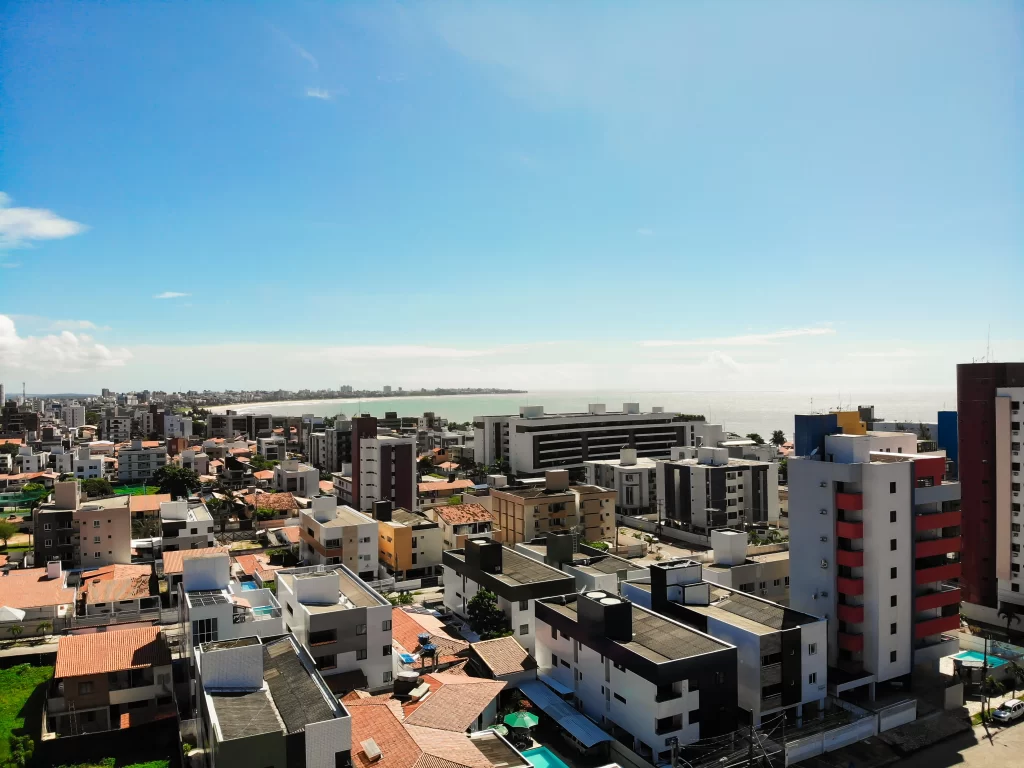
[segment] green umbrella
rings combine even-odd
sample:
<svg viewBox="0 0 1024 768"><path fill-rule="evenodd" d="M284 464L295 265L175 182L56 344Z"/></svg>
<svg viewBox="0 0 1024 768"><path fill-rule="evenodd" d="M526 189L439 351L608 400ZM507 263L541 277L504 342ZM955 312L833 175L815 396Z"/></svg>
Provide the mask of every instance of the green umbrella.
<svg viewBox="0 0 1024 768"><path fill-rule="evenodd" d="M536 726L539 721L537 716L528 712L511 713L505 716L503 722L509 726L515 728L531 728Z"/></svg>
<svg viewBox="0 0 1024 768"><path fill-rule="evenodd" d="M491 726L491 730L492 730L500 735L504 736L508 735L508 729L504 725L495 725Z"/></svg>

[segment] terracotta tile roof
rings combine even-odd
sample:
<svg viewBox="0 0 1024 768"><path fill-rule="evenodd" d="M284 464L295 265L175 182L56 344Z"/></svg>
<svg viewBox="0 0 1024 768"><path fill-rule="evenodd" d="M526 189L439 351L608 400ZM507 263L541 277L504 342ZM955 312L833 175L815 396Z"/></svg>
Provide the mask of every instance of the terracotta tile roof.
<svg viewBox="0 0 1024 768"><path fill-rule="evenodd" d="M160 508L160 504L164 502L168 502L172 500L170 494L155 494L151 495L133 495L129 497L129 509L131 513L158 513Z"/></svg>
<svg viewBox="0 0 1024 768"><path fill-rule="evenodd" d="M431 632L418 623L407 613L396 606L392 611L392 638L393 644L398 644L404 652L412 654L418 652L419 646L418 636L426 632L430 634L431 641L437 648L437 663L442 664L456 662L467 655L470 645L466 642Z"/></svg>
<svg viewBox="0 0 1024 768"><path fill-rule="evenodd" d="M160 627L145 627L131 629L111 630L89 634L61 636L59 640L54 677L58 679L167 665L171 664L170 653L161 636Z"/></svg>
<svg viewBox="0 0 1024 768"><path fill-rule="evenodd" d="M272 480L274 476L273 470L261 470L253 473L253 477L258 480Z"/></svg>
<svg viewBox="0 0 1024 768"><path fill-rule="evenodd" d="M474 484L471 480L465 479L449 482L448 481L419 483L417 486L419 493L423 493L448 490L456 490L465 489L473 486Z"/></svg>
<svg viewBox="0 0 1024 768"><path fill-rule="evenodd" d="M508 636L471 644L472 649L488 669L497 677L513 674L538 668L535 660L518 642L514 637Z"/></svg>
<svg viewBox="0 0 1024 768"><path fill-rule="evenodd" d="M444 670L444 674L449 675L457 675L468 676L466 669L468 662L467 660L463 660L445 668Z"/></svg>
<svg viewBox="0 0 1024 768"><path fill-rule="evenodd" d="M85 597L85 601L90 604L132 599L150 596L149 581L152 569L147 565L114 564L90 571L82 572L82 584L79 588L80 594Z"/></svg>
<svg viewBox="0 0 1024 768"><path fill-rule="evenodd" d="M245 555L238 555L234 559L238 564L246 575L252 576L258 573L263 577L274 577L274 572L280 569L279 567L270 565L265 556L257 554L247 554Z"/></svg>
<svg viewBox="0 0 1024 768"><path fill-rule="evenodd" d="M412 768L423 752L388 705L376 698L366 699L346 700L345 704L351 716L352 722L352 742L351 757L354 768ZM369 760L360 744L369 739L373 739L381 751L381 758L374 762Z"/></svg>
<svg viewBox="0 0 1024 768"><path fill-rule="evenodd" d="M298 526L285 526L277 530L287 538L289 542L297 544L300 540L300 530Z"/></svg>
<svg viewBox="0 0 1024 768"><path fill-rule="evenodd" d="M165 575L183 574L183 560L195 557L209 557L229 552L229 547L222 546L166 552L163 553L163 569Z"/></svg>
<svg viewBox="0 0 1024 768"><path fill-rule="evenodd" d="M140 445L144 448L152 448L159 447L163 445L160 441L142 441Z"/></svg>
<svg viewBox="0 0 1024 768"><path fill-rule="evenodd" d="M428 696L406 719L405 724L458 732L466 731L507 684L502 681L492 681L460 675L447 675L442 672L426 676L442 684Z"/></svg>
<svg viewBox="0 0 1024 768"><path fill-rule="evenodd" d="M492 522L492 516L482 505L474 503L463 503L454 505L442 506L433 508L434 513L450 525L458 525L477 522Z"/></svg>
<svg viewBox="0 0 1024 768"><path fill-rule="evenodd" d="M64 587L64 578L48 579L45 568L9 570L0 575L0 606L24 609L37 607L72 604L75 598L75 590Z"/></svg>
<svg viewBox="0 0 1024 768"><path fill-rule="evenodd" d="M449 731L413 725L406 723L406 729L423 753L417 764L419 768L450 766L468 766L472 768L491 768L490 762L465 734Z"/></svg>
<svg viewBox="0 0 1024 768"><path fill-rule="evenodd" d="M0 438L0 445L8 444L17 445L21 445L23 441L21 438Z"/></svg>
<svg viewBox="0 0 1024 768"><path fill-rule="evenodd" d="M298 510L298 504L292 494L288 492L272 493L266 493L258 492L254 494L248 494L242 497L245 504L258 509L270 509L276 511L289 511Z"/></svg>
<svg viewBox="0 0 1024 768"><path fill-rule="evenodd" d="M333 492L334 488L333 482L331 481L319 480L319 486L321 493L328 493Z"/></svg>
<svg viewBox="0 0 1024 768"><path fill-rule="evenodd" d="M229 449L229 453L236 456L246 454L250 454L250 448L233 448Z"/></svg>
<svg viewBox="0 0 1024 768"><path fill-rule="evenodd" d="M450 461L446 461L438 465L437 464L438 468L446 470L454 470L458 469L460 465L458 463Z"/></svg>
<svg viewBox="0 0 1024 768"><path fill-rule="evenodd" d="M214 459L209 462L208 468L212 469L215 467L219 467L223 466L224 462L219 459Z"/></svg>

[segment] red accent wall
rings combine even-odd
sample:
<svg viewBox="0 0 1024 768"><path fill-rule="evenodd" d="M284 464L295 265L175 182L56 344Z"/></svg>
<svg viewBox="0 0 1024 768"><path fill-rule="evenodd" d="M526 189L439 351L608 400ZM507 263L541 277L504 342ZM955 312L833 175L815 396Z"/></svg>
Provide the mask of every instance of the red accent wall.
<svg viewBox="0 0 1024 768"><path fill-rule="evenodd" d="M415 462L415 446L408 444L401 444L394 447L395 461L395 482L394 493L397 505L410 510L415 508L414 470Z"/></svg>
<svg viewBox="0 0 1024 768"><path fill-rule="evenodd" d="M974 363L957 365L957 403L959 470L961 490L963 549L961 553L963 600L993 608L997 607L995 504L995 422L994 399L997 387L1024 386L1024 363Z"/></svg>
<svg viewBox="0 0 1024 768"><path fill-rule="evenodd" d="M939 457L934 458L918 458L914 460L914 468L915 480L931 477L934 485L940 485L945 472L945 458Z"/></svg>

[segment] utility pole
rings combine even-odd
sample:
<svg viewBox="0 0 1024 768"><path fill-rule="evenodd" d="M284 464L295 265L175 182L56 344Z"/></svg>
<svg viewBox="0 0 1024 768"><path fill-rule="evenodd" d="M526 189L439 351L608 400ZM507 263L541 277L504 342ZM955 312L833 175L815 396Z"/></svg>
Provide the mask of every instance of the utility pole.
<svg viewBox="0 0 1024 768"><path fill-rule="evenodd" d="M751 721L748 730L748 751L747 764L748 768L754 765L753 761L754 759L754 746L753 723L753 716L751 711Z"/></svg>
<svg viewBox="0 0 1024 768"><path fill-rule="evenodd" d="M984 649L982 673L981 687L982 697L982 705L981 718L984 723L986 720L986 713L988 701L987 692L987 668L988 646L988 637L986 633L984 640Z"/></svg>

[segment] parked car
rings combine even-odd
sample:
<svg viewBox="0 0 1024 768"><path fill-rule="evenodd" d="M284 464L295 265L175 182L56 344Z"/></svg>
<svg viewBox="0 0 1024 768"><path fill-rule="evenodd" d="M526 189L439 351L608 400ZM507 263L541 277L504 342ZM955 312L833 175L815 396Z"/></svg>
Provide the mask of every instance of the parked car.
<svg viewBox="0 0 1024 768"><path fill-rule="evenodd" d="M1024 716L1024 702L1017 699L1010 699L1001 704L999 707L992 712L993 719L1001 723L1010 723Z"/></svg>

